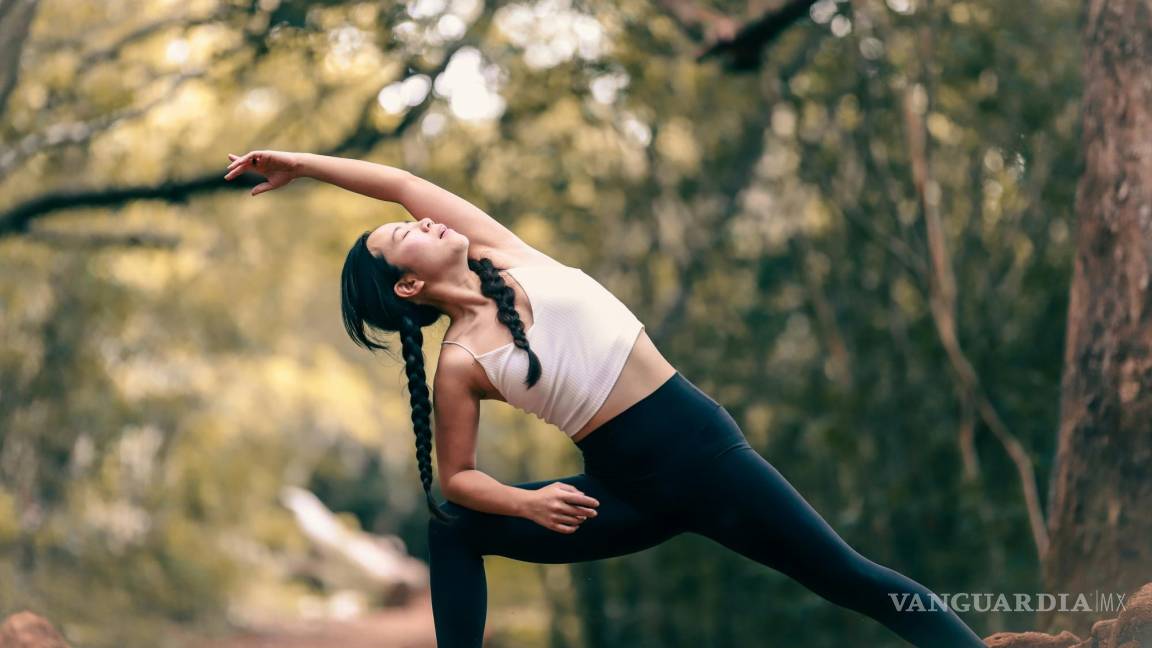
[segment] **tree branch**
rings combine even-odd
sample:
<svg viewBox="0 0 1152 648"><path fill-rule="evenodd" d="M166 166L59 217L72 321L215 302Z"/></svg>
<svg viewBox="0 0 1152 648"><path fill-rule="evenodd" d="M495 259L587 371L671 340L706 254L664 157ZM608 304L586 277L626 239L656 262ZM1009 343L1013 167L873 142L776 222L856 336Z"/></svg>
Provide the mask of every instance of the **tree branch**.
<svg viewBox="0 0 1152 648"><path fill-rule="evenodd" d="M735 73L755 70L761 68L761 51L788 28L807 14L809 9L818 0L790 0L783 2L775 2L775 6L760 16L742 24L727 16L689 0L658 0L688 35L701 44L701 48L694 52L694 57L699 63L713 58L723 59L724 68Z"/></svg>
<svg viewBox="0 0 1152 648"><path fill-rule="evenodd" d="M1032 534L1038 555L1042 559L1047 552L1049 540L1038 490L1033 462L1025 447L1004 423L985 390L978 374L963 350L958 338L955 314L957 293L955 281L938 207L939 196L929 195L930 187L934 187L929 160L926 129L922 114L926 109L927 100L916 97L921 91L926 98L929 92L921 84L911 84L904 97L904 114L913 179L921 213L925 221L933 270L929 281L931 313L942 345L967 397L972 399L976 410L1002 446L1017 470L1020 479ZM921 31L921 56L931 51L931 33L927 27Z"/></svg>
<svg viewBox="0 0 1152 648"><path fill-rule="evenodd" d="M179 246L181 240L180 236L161 234L147 231L110 233L104 232L86 232L60 231L44 228L32 228L26 235L26 240L62 247L81 248L130 247L138 247L164 249L173 249Z"/></svg>
<svg viewBox="0 0 1152 648"><path fill-rule="evenodd" d="M38 7L38 0L0 0L0 116L6 111L7 102L18 82L23 48Z"/></svg>
<svg viewBox="0 0 1152 648"><path fill-rule="evenodd" d="M203 78L211 71L211 63L208 67L198 70L181 73L170 78L168 88L154 100L144 105L102 115L90 120L54 124L39 132L27 135L0 155L0 180L6 177L20 164L34 155L59 146L82 144L90 141L95 137L120 124L148 114L151 110L171 100L175 95L175 91L188 81ZM227 54L215 57L222 60Z"/></svg>
<svg viewBox="0 0 1152 648"><path fill-rule="evenodd" d="M226 7L213 13L196 17L184 16L166 17L140 26L126 34L114 43L108 46L85 53L77 54L82 59L74 72L79 76L101 63L115 59L130 45L171 28L177 28L182 32L194 27L221 22L241 12L235 8ZM75 41L56 40L39 43L34 52L50 52L78 43Z"/></svg>
<svg viewBox="0 0 1152 648"><path fill-rule="evenodd" d="M650 328L651 337L658 344L667 337L683 317L693 292L697 279L706 265L704 251L718 244L727 231L724 225L739 212L739 196L742 189L746 188L746 179L752 176L752 171L761 159L764 140L763 132L767 127L767 123L756 123L747 134L748 146L756 151L756 155L746 154L745 163L724 176L730 180L719 179L714 184L724 198L724 205L718 222L710 224L708 229L715 234L698 250L688 250L688 262L680 268L678 284L680 288L671 306L665 312L656 325ZM806 65L813 50L816 39L812 38L801 47L792 60L782 66L779 76L782 87L787 87L788 81Z"/></svg>
<svg viewBox="0 0 1152 648"><path fill-rule="evenodd" d="M222 171L214 170L193 178L121 187L56 191L31 198L0 213L0 238L27 232L30 224L34 219L59 210L92 207L109 207L140 199L157 199L172 202L185 202L195 195L216 191L236 191L249 189L258 183L251 174L245 174L231 181L224 180ZM332 146L317 152L328 155L347 156L366 153L383 141L400 138L427 110L433 101L434 93L429 93L422 103L410 109L393 129L386 131L379 129L373 124L372 115L376 107L376 96L374 92L365 100L356 124L344 139ZM446 50L441 60L437 64L426 70L412 64L406 69L429 75L434 79L445 70L455 53L465 46L474 45L491 21L491 13L487 12L474 22L465 35Z"/></svg>

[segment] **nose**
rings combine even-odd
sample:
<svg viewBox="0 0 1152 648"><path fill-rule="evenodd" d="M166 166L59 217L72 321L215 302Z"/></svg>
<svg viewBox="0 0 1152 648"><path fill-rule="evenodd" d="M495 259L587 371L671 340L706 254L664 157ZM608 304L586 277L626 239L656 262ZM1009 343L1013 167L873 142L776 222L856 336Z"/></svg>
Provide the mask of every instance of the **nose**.
<svg viewBox="0 0 1152 648"><path fill-rule="evenodd" d="M430 230L434 225L433 221L429 218L425 218L420 220L420 227L426 232Z"/></svg>

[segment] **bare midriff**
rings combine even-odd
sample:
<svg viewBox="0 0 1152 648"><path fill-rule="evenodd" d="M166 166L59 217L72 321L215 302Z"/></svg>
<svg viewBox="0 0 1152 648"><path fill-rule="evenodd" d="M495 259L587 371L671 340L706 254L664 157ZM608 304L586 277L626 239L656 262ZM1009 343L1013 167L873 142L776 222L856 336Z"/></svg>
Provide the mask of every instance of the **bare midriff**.
<svg viewBox="0 0 1152 648"><path fill-rule="evenodd" d="M576 434L571 437L573 442L578 442L606 422L652 393L674 375L676 370L662 355L648 335L646 329L641 331L617 380L604 403L597 412Z"/></svg>

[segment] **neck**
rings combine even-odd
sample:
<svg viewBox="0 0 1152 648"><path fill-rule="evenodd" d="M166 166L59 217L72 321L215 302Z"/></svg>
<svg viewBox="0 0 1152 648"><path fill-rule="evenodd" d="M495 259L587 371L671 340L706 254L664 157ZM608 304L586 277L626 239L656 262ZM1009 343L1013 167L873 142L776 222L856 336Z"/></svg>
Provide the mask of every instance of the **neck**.
<svg viewBox="0 0 1152 648"><path fill-rule="evenodd" d="M453 325L469 322L483 315L489 315L493 301L482 294L480 277L474 272L466 268L464 270L434 281L426 281L420 297L416 298L417 302L433 306L448 316Z"/></svg>

